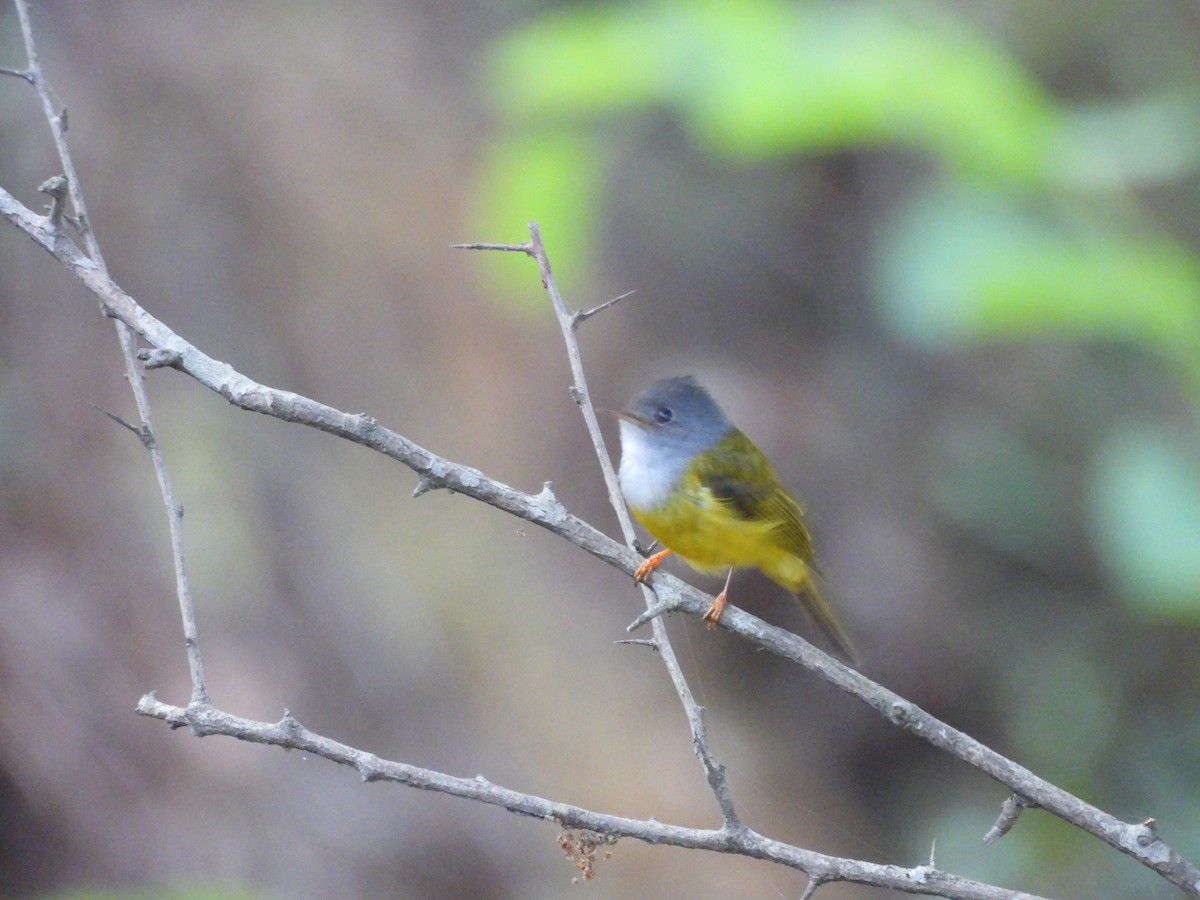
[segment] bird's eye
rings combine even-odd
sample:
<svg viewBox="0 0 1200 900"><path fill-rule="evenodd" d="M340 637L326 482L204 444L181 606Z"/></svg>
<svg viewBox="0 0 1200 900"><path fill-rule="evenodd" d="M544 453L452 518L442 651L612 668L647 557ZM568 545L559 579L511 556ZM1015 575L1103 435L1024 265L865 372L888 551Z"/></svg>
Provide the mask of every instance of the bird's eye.
<svg viewBox="0 0 1200 900"><path fill-rule="evenodd" d="M674 413L669 407L661 406L656 409L654 413L654 419L659 424L666 424L672 421L674 417Z"/></svg>

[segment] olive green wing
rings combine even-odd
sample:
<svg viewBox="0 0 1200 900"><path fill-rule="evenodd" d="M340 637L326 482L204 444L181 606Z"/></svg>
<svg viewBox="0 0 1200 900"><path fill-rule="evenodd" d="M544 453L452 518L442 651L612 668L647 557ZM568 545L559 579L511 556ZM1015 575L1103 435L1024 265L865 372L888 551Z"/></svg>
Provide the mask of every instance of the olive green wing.
<svg viewBox="0 0 1200 900"><path fill-rule="evenodd" d="M741 518L751 521L765 521L776 524L772 534L779 545L798 556L811 566L814 555L810 534L803 522L801 508L781 486L767 458L741 430L734 429L731 433L696 462L694 471L703 486Z"/></svg>
<svg viewBox="0 0 1200 900"><path fill-rule="evenodd" d="M771 537L781 548L798 557L814 572L821 574L813 561L814 555L810 534L803 522L801 507L782 487L764 454L742 433L736 430L695 462L695 472L702 486L741 519L773 523ZM846 661L855 664L857 655L846 633L823 598L811 576L806 575L802 585L791 587L811 621L828 639Z"/></svg>

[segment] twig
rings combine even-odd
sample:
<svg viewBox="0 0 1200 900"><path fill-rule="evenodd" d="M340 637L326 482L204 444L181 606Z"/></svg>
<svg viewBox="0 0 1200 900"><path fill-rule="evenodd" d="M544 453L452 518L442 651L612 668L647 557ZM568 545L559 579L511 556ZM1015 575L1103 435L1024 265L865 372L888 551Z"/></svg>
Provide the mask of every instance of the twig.
<svg viewBox="0 0 1200 900"><path fill-rule="evenodd" d="M519 244L477 243L462 243L453 245L451 249L478 250L482 250L512 252L519 252L531 256L535 255L531 243Z"/></svg>
<svg viewBox="0 0 1200 900"><path fill-rule="evenodd" d="M482 776L463 778L388 760L332 740L308 730L288 711L278 723L255 721L227 714L206 703L193 703L185 708L164 704L151 692L140 699L137 714L161 719L174 728L186 727L196 736L226 735L242 740L296 750L354 768L365 782L391 782L497 806L516 814L555 822L566 828L576 828L658 844L744 856L774 862L809 874L822 882L841 881L873 885L909 893L980 900L1041 899L920 866L910 869L830 856L771 840L747 828L732 833L727 829L695 829L656 821L622 818L520 792L491 783Z"/></svg>
<svg viewBox="0 0 1200 900"><path fill-rule="evenodd" d="M595 315L606 310L622 300L636 293L636 288L613 298L587 310L578 310L571 317L570 323L572 331L577 330L580 324Z"/></svg>
<svg viewBox="0 0 1200 900"><path fill-rule="evenodd" d="M10 76L20 78L34 85L34 79L32 74L28 69L20 70L11 69L6 67L0 67L0 75Z"/></svg>
<svg viewBox="0 0 1200 900"><path fill-rule="evenodd" d="M115 325L129 383L141 423L139 434L150 455L167 515L176 579L176 589L182 620L192 685L192 702L207 701L208 693L204 675L189 581L186 570L182 526L182 507L176 502L173 488L163 455L155 436L150 405L136 360L134 326L116 316ZM63 188L67 188L76 213L76 221L87 248L86 260L95 274L108 281L107 269L98 243L91 229L83 195L66 138L68 123L65 108L56 111L51 89L42 72L32 29L27 0L14 0L20 23L28 60L27 81L37 90L65 175L66 186L54 179L41 186L44 191L50 184L54 201L49 218L53 238L79 253L62 234ZM104 314L110 314L102 294L98 294Z"/></svg>
<svg viewBox="0 0 1200 900"><path fill-rule="evenodd" d="M655 650L659 650L659 644L654 639L619 639L612 642L617 645L629 645L646 646Z"/></svg>
<svg viewBox="0 0 1200 900"><path fill-rule="evenodd" d="M663 615L681 608L677 598L653 602L628 625L626 630L631 633L652 620L657 620Z"/></svg>
<svg viewBox="0 0 1200 900"><path fill-rule="evenodd" d="M1008 833L1015 823L1023 810L1033 805L1017 794L1013 794L1002 803L1001 811L996 821L982 839L985 844L992 844Z"/></svg>
<svg viewBox="0 0 1200 900"><path fill-rule="evenodd" d="M549 296L562 333L573 378L572 395L582 414L596 453L612 506L617 516L626 545L633 549L636 539L636 533L626 507L590 395L575 333L581 314L569 312L557 286L538 224L532 221L529 225L531 255L537 261L543 285ZM724 830L735 831L744 828L736 810L723 766L717 761L709 743L703 708L695 701L661 619L655 618L653 638L683 707L689 724L694 748L721 812ZM653 605L656 599L652 590L643 584L642 593L648 606ZM589 315L617 301L613 300L593 310Z"/></svg>

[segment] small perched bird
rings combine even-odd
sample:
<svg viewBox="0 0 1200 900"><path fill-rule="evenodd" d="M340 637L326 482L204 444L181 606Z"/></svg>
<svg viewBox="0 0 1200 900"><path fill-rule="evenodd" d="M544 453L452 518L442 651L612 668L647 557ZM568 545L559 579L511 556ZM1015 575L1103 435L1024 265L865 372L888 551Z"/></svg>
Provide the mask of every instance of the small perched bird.
<svg viewBox="0 0 1200 900"><path fill-rule="evenodd" d="M700 572L713 575L729 569L725 586L704 618L713 628L726 607L729 583L734 567L756 568L797 597L810 619L848 662L857 659L848 637L815 587L813 546L798 503L784 490L763 452L731 422L710 395L692 376L661 379L636 395L619 412L622 452L618 480L632 515L666 548L646 559L634 575L638 583L646 580L668 554L674 552Z"/></svg>

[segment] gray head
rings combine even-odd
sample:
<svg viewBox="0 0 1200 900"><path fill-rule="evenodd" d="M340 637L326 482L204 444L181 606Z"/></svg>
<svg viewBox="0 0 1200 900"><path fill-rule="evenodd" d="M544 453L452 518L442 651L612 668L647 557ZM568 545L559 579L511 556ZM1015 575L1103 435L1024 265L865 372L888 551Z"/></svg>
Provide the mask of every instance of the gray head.
<svg viewBox="0 0 1200 900"><path fill-rule="evenodd" d="M691 376L661 379L633 397L619 413L622 449L619 477L621 489L632 509L654 509L669 501L675 488L696 456L708 450L729 434L733 426L713 399Z"/></svg>
<svg viewBox="0 0 1200 900"><path fill-rule="evenodd" d="M729 434L734 426L706 390L691 376L680 376L657 381L633 397L621 411L621 416L645 434L648 441L689 458L710 448Z"/></svg>

